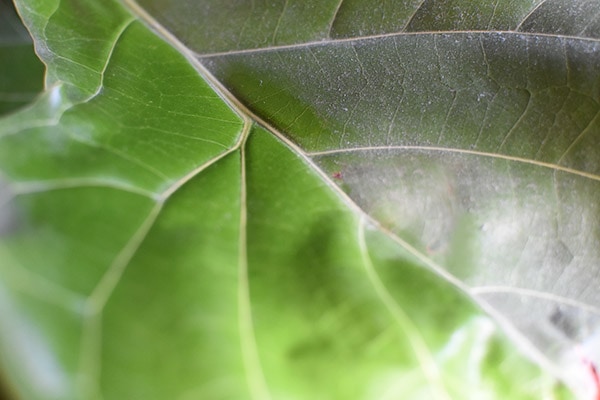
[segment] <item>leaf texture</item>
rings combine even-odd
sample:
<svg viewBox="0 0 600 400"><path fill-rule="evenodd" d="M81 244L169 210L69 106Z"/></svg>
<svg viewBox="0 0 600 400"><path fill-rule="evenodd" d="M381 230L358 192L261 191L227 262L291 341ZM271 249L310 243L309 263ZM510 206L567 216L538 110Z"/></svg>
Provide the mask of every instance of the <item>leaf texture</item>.
<svg viewBox="0 0 600 400"><path fill-rule="evenodd" d="M296 33L283 41L275 28L260 24L260 44L236 41L220 44L194 36L198 30L184 18L202 18L203 13L182 12L176 5L155 16L193 49L214 75L257 115L293 139L366 212L468 286L469 292L501 313L535 347L556 366L558 373L576 388L590 382L586 359L597 362L595 338L598 327L598 234L599 156L600 130L598 124L598 5L588 1L487 2L437 1L367 3L359 1L341 1L307 40L293 24L281 25ZM281 4L279 20L302 18L294 1ZM235 9L250 19L266 11L261 3L250 9ZM234 38L241 24L231 24L228 28ZM146 1L147 8L154 11L155 3Z"/></svg>
<svg viewBox="0 0 600 400"><path fill-rule="evenodd" d="M151 1L90 3L37 0L17 3L47 69L45 93L27 109L5 118L0 128L0 166L4 197L0 211L0 366L16 397L31 399L244 399L453 399L569 397L546 373L560 377L583 399L595 390L588 363L599 361L593 334L598 324L597 278L598 114L597 44L593 3L498 1L492 6L463 1L374 2L177 2ZM539 363L536 367L523 357L522 351Z"/></svg>

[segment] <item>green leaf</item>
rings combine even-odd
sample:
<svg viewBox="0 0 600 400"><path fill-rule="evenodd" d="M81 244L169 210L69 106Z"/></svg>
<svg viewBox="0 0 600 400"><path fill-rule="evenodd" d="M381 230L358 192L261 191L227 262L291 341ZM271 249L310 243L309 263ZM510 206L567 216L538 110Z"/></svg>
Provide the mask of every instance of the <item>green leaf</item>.
<svg viewBox="0 0 600 400"><path fill-rule="evenodd" d="M14 110L32 101L34 97L42 91L43 73L43 65L33 52L31 38L17 17L11 1L3 0L0 3L0 115Z"/></svg>
<svg viewBox="0 0 600 400"><path fill-rule="evenodd" d="M598 205L600 170L598 111L598 5L584 0L565 5L556 1L440 1L366 2L360 0L244 3L146 0L138 5L128 1L18 0L19 11L34 38L37 52L47 67L45 93L27 109L2 119L0 134L0 368L15 397L30 399L448 399L593 398L596 390L592 365L600 361L595 333L598 326ZM555 378L569 385L568 394Z"/></svg>

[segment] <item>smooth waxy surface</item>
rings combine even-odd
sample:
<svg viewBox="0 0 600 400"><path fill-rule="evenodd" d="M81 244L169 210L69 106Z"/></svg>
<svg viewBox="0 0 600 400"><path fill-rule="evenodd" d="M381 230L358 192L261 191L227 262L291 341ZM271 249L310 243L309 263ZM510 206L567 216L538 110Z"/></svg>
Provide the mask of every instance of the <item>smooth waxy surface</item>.
<svg viewBox="0 0 600 400"><path fill-rule="evenodd" d="M493 8L471 2L380 2L288 2L239 4L144 1L139 4L26 1L17 3L48 69L45 94L27 110L4 119L0 130L0 167L2 171L0 325L3 373L16 396L24 398L340 399L423 398L559 398L566 393L520 355L523 350L584 398L595 394L587 362L597 360L593 333L597 327L598 193L599 188L597 44L592 2L497 2ZM186 45L165 33L154 18ZM167 36L160 39L143 21Z"/></svg>

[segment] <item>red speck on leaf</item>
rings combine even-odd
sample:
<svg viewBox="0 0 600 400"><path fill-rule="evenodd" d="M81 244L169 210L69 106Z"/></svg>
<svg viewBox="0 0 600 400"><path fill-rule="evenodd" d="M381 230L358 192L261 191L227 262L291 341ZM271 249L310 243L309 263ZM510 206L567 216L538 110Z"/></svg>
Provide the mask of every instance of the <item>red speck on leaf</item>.
<svg viewBox="0 0 600 400"><path fill-rule="evenodd" d="M586 365L591 376L594 382L595 388L595 395L594 399L596 400L600 400L600 377L598 373L598 371L594 363L584 358L583 361L585 365Z"/></svg>
<svg viewBox="0 0 600 400"><path fill-rule="evenodd" d="M333 178L336 179L342 179L342 175L341 171L337 171L339 172L334 172L332 175Z"/></svg>

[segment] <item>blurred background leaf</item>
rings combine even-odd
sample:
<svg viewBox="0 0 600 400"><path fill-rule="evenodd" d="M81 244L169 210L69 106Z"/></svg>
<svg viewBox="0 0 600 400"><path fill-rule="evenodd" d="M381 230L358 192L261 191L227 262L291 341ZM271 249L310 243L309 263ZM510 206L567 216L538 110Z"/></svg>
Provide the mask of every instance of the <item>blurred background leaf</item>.
<svg viewBox="0 0 600 400"><path fill-rule="evenodd" d="M21 22L15 11L12 1L8 0L1 0L0 5L0 115L13 111L32 101L43 89L43 79L44 69L43 65L33 51L33 44L30 36Z"/></svg>

